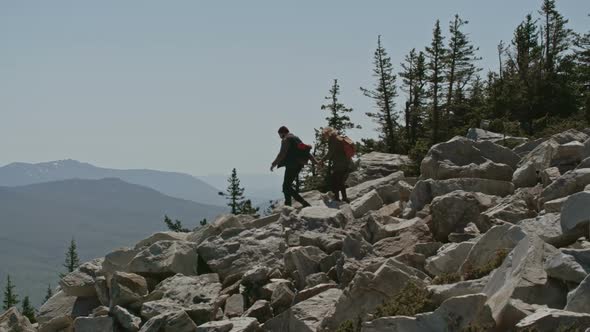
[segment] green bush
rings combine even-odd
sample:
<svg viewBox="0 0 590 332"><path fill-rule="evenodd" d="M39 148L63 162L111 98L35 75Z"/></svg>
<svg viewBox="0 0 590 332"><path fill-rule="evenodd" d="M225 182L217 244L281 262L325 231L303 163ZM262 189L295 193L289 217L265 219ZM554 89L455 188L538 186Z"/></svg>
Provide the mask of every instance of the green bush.
<svg viewBox="0 0 590 332"><path fill-rule="evenodd" d="M376 309L375 316L376 318L402 315L405 316L412 316L421 313L433 311L437 308L432 300L432 293L424 286L422 286L413 281L409 281L403 289L397 294L388 300L387 300Z"/></svg>
<svg viewBox="0 0 590 332"><path fill-rule="evenodd" d="M496 255L486 264L482 266L476 267L468 267L463 275L463 280L469 280L478 279L486 276L495 269L499 267L503 262L509 253L509 250L503 248L496 251Z"/></svg>
<svg viewBox="0 0 590 332"><path fill-rule="evenodd" d="M461 281L461 275L458 273L448 273L446 274L442 274L437 276L432 280L431 284L436 285L455 283Z"/></svg>

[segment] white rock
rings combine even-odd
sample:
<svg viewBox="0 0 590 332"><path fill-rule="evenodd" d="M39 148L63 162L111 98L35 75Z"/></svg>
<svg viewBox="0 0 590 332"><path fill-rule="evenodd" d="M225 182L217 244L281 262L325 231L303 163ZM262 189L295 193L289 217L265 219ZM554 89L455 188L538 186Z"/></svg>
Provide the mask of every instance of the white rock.
<svg viewBox="0 0 590 332"><path fill-rule="evenodd" d="M197 253L197 244L187 241L159 241L146 248L137 254L129 264L129 271L134 273L146 275L162 275L166 276L181 273L185 275L196 275L198 258Z"/></svg>
<svg viewBox="0 0 590 332"><path fill-rule="evenodd" d="M383 201L376 190L373 190L368 193L357 199L351 203L351 207L355 218L359 218L366 214L367 212L372 211L379 210L383 205Z"/></svg>
<svg viewBox="0 0 590 332"><path fill-rule="evenodd" d="M441 247L436 255L429 258L426 261L425 269L432 275L438 275L452 273L456 273L464 262L475 242L462 242L460 243L453 243Z"/></svg>
<svg viewBox="0 0 590 332"><path fill-rule="evenodd" d="M560 329L577 328L581 327L585 328L590 327L590 315L554 309L541 309L520 321L516 326L517 331L529 331L548 332L559 331Z"/></svg>
<svg viewBox="0 0 590 332"><path fill-rule="evenodd" d="M579 286L568 294L567 300L567 304L564 310L569 311L590 314L590 278L588 275L579 285Z"/></svg>

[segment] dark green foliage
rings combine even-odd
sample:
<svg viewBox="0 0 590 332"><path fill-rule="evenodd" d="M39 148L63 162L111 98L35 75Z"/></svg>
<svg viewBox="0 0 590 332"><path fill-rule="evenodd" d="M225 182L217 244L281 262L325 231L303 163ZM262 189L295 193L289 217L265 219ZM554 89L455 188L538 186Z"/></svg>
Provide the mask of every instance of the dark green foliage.
<svg viewBox="0 0 590 332"><path fill-rule="evenodd" d="M430 122L432 129L431 141L433 145L439 142L441 138L440 134L441 112L441 107L440 107L442 96L443 98L442 90L444 79L444 74L446 53L446 49L444 46L444 38L441 31L439 19L437 20L433 31L433 36L430 47L426 47L426 55L428 59L428 82L430 86L431 109Z"/></svg>
<svg viewBox="0 0 590 332"><path fill-rule="evenodd" d="M354 110L352 108L348 108L343 104L339 101L338 97L340 93L340 87L337 79L334 79L333 85L329 91L330 95L324 98L329 101L329 103L321 106L321 110L327 110L330 114L326 119L328 123L328 126L333 128L341 134L345 134L347 129L357 128L360 129L360 126L355 126L354 122L351 122L350 118L347 114L352 112Z"/></svg>
<svg viewBox="0 0 590 332"><path fill-rule="evenodd" d="M77 246L75 241L73 237L66 252L66 254L65 261L63 265L66 269L66 273L59 274L62 278L69 273L73 272L75 270L80 266L80 262L77 251Z"/></svg>
<svg viewBox="0 0 590 332"><path fill-rule="evenodd" d="M405 127L404 140L407 152L415 144L419 137L424 137L424 124L427 112L426 105L427 99L426 78L426 60L423 52L416 53L416 49L412 49L401 65L403 71L398 74L402 79L402 90L407 93L407 100L405 104Z"/></svg>
<svg viewBox="0 0 590 332"><path fill-rule="evenodd" d="M342 322L339 326L335 332L357 332L361 331L361 321L359 320L358 319L356 323L352 320L347 320L343 322Z"/></svg>
<svg viewBox="0 0 590 332"><path fill-rule="evenodd" d="M53 291L50 284L48 284L48 289L47 287L46 295L44 299L43 303L47 302L53 295Z"/></svg>
<svg viewBox="0 0 590 332"><path fill-rule="evenodd" d="M203 226L207 225L208 222L206 218L203 219L199 222L201 226Z"/></svg>
<svg viewBox="0 0 590 332"><path fill-rule="evenodd" d="M461 275L458 273L450 273L446 274L443 274L439 275L432 279L432 280L431 284L436 285L449 284L459 282L461 281Z"/></svg>
<svg viewBox="0 0 590 332"><path fill-rule="evenodd" d="M221 192L218 195L225 196L228 201L228 205L232 214L247 214L251 215L258 216L259 207L253 207L251 201L245 198L244 194L245 190L240 184L236 169L234 168L228 180L228 186L225 194Z"/></svg>
<svg viewBox="0 0 590 332"><path fill-rule="evenodd" d="M22 303L22 307L21 311L24 316L28 318L31 323L35 323L36 322L35 315L35 310L31 304L28 296L25 296Z"/></svg>
<svg viewBox="0 0 590 332"><path fill-rule="evenodd" d="M432 300L432 293L425 287L420 285L415 282L410 280L398 294L386 301L376 309L375 316L377 318L381 317L396 316L400 315L405 316L412 316L420 313L432 311L436 309L436 306Z"/></svg>
<svg viewBox="0 0 590 332"><path fill-rule="evenodd" d="M496 251L496 254L492 260L486 264L482 266L476 267L468 267L463 275L463 280L470 280L479 279L488 275L495 269L499 267L503 262L509 253L509 250L505 249L500 249Z"/></svg>
<svg viewBox="0 0 590 332"><path fill-rule="evenodd" d="M7 275L6 284L4 289L3 298L3 310L5 311L15 306L19 303L18 296L15 291L15 287L11 280L10 275Z"/></svg>
<svg viewBox="0 0 590 332"><path fill-rule="evenodd" d="M175 220L174 222L166 215L165 214L164 221L164 222L169 230L175 232L190 232L190 230L185 228L183 228L182 222L179 220Z"/></svg>
<svg viewBox="0 0 590 332"><path fill-rule="evenodd" d="M395 111L395 99L397 96L396 77L391 60L381 42L379 35L377 48L374 54L374 62L373 76L377 79L373 90L370 89L360 88L364 95L374 100L376 107L376 112L367 112L366 115L373 119L379 126L378 130L380 137L384 142L388 153L394 153L398 151L399 145L396 137L398 128L398 117Z"/></svg>

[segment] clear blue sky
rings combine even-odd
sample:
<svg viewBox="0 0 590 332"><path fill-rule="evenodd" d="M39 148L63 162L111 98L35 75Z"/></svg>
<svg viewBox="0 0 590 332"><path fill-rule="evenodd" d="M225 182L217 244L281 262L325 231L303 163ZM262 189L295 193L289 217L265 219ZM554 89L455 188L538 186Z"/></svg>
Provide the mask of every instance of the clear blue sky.
<svg viewBox="0 0 590 332"><path fill-rule="evenodd" d="M186 172L196 175L228 172L233 166L242 172L265 173L278 149L277 127L285 124L307 141L312 141L313 128L322 125L324 116L319 109L334 77L339 78L342 88L341 100L356 110L352 117L366 129L350 133L353 138L373 136L373 126L364 114L373 104L359 92L359 86L371 86L372 56L379 33L398 71L402 56L414 47L421 49L429 42L434 21L439 18L446 29L455 12L471 22L466 29L480 48L481 66L487 69L496 67L496 46L500 39L510 40L515 27L527 13L538 11L541 0L514 0L314 1L158 1L138 0L54 1L1 1L0 9L0 165L16 161L36 162L72 158L108 167L125 168L147 168ZM590 0L560 0L557 7L570 21L570 26L579 32L590 29Z"/></svg>

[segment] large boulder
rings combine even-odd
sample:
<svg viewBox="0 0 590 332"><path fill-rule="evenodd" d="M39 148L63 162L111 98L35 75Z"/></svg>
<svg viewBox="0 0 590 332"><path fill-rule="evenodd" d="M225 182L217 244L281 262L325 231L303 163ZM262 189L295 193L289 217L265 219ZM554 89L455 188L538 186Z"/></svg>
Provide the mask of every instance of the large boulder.
<svg viewBox="0 0 590 332"><path fill-rule="evenodd" d="M284 255L285 269L295 280L298 288L301 289L305 287L305 280L307 276L315 273L320 272L320 261L327 256L321 249L313 246L307 246L305 247L294 247L287 250Z"/></svg>
<svg viewBox="0 0 590 332"><path fill-rule="evenodd" d="M325 207L313 206L311 207L307 207L301 210L297 215L298 218L307 222L311 228L317 228L324 227L327 225L338 228L343 228L354 219L353 212L348 206L345 206L341 209L336 209Z"/></svg>
<svg viewBox="0 0 590 332"><path fill-rule="evenodd" d="M390 154L378 152L371 152L361 155L359 158L357 170L351 173L347 181L348 186L354 186L364 182L385 177L393 173L404 169L412 164L411 160L408 156L395 154Z"/></svg>
<svg viewBox="0 0 590 332"><path fill-rule="evenodd" d="M566 311L570 311L588 314L590 314L590 276L587 276L579 285L579 286L568 294L567 299L567 304L565 308Z"/></svg>
<svg viewBox="0 0 590 332"><path fill-rule="evenodd" d="M586 168L582 169L577 169L567 172L561 176L543 190L542 195L543 201L546 202L574 194L583 190L590 182L590 168Z"/></svg>
<svg viewBox="0 0 590 332"><path fill-rule="evenodd" d="M574 256L566 254L561 251L554 253L545 264L546 273L552 278L566 282L579 283L583 281L590 272L590 265L581 264Z"/></svg>
<svg viewBox="0 0 590 332"><path fill-rule="evenodd" d="M122 327L128 332L136 332L139 330L141 323L141 318L138 317L129 312L128 310L120 306L115 306L112 310L112 314L118 324Z"/></svg>
<svg viewBox="0 0 590 332"><path fill-rule="evenodd" d="M187 275L196 275L198 259L197 252L197 245L189 241L159 241L146 248L138 253L129 264L129 270L130 272L146 276L153 276L159 278L164 278L179 273Z"/></svg>
<svg viewBox="0 0 590 332"><path fill-rule="evenodd" d="M459 191L454 191L445 195L434 198L431 204L432 220L431 229L435 239L444 242L448 242L448 235L453 232L460 232L468 223L473 222L478 223L480 213L497 204L499 197L478 193ZM490 227L480 227L480 231L485 231Z"/></svg>
<svg viewBox="0 0 590 332"><path fill-rule="evenodd" d="M475 243L473 242L463 242L459 243L453 243L442 246L436 255L429 258L426 261L425 269L432 275L436 275L456 273L464 262Z"/></svg>
<svg viewBox="0 0 590 332"><path fill-rule="evenodd" d="M374 312L377 307L385 301L399 293L406 285L408 281L413 281L419 285L424 284L420 277L422 273L394 259L388 259L375 270L371 271L371 267L357 272L354 278L345 289L335 305L334 313L322 323L323 327L334 330L344 321L358 317L363 317Z"/></svg>
<svg viewBox="0 0 590 332"><path fill-rule="evenodd" d="M263 326L263 330L268 331L297 332L313 332L318 331L325 318L331 316L334 310L334 306L342 294L342 290L331 288L319 294L304 301L298 303L282 313L266 322Z"/></svg>
<svg viewBox="0 0 590 332"><path fill-rule="evenodd" d="M79 317L75 319L74 324L74 331L87 332L112 332L115 330L115 326L114 321L112 317L104 316L99 317Z"/></svg>
<svg viewBox="0 0 590 332"><path fill-rule="evenodd" d="M483 294L473 294L452 298L446 301L437 309L433 312L421 314L411 317L406 316L384 317L363 324L362 332L412 332L435 331L464 331L479 330L484 331L491 330L495 327L495 323L492 317L490 309L486 304L486 296Z"/></svg>
<svg viewBox="0 0 590 332"><path fill-rule="evenodd" d="M37 331L30 322L27 317L23 316L16 307L12 307L0 315L0 331L13 332L35 332Z"/></svg>
<svg viewBox="0 0 590 332"><path fill-rule="evenodd" d="M477 142L461 137L456 137L446 142L437 144L430 149L421 164L421 178L441 179L460 178L484 178L488 179L510 181L515 167L518 162L519 158L514 152L506 148L488 141Z"/></svg>
<svg viewBox="0 0 590 332"><path fill-rule="evenodd" d="M529 331L542 332L565 331L583 331L590 326L590 315L554 309L539 309L533 314L521 320L516 326L516 330L524 332Z"/></svg>
<svg viewBox="0 0 590 332"><path fill-rule="evenodd" d="M58 331L63 329L66 330L72 327L74 320L78 317L89 316L95 308L101 305L96 298L92 297L84 298L80 298L66 295L63 291L59 291L41 306L37 315L36 318L39 324L39 332L45 332Z"/></svg>
<svg viewBox="0 0 590 332"><path fill-rule="evenodd" d="M477 141L487 141L509 147L517 146L525 143L529 141L526 137L517 137L493 132L478 128L469 128L466 137L472 140Z"/></svg>
<svg viewBox="0 0 590 332"><path fill-rule="evenodd" d="M479 268L486 265L493 260L502 252L506 253L513 249L520 241L526 237L526 234L520 227L508 224L504 224L493 227L480 238L471 249L465 260L460 268L461 273L465 273L471 270Z"/></svg>
<svg viewBox="0 0 590 332"><path fill-rule="evenodd" d="M126 306L140 302L149 292L147 282L145 278L137 274L120 272L116 272L111 279L110 298L110 306L113 307L117 305Z"/></svg>
<svg viewBox="0 0 590 332"><path fill-rule="evenodd" d="M351 207L355 218L359 218L363 216L367 213L371 211L375 211L380 209L384 204L382 199L377 191L373 190L357 199L351 203Z"/></svg>
<svg viewBox="0 0 590 332"><path fill-rule="evenodd" d="M533 150L538 146L547 140L547 138L540 138L538 139L529 141L516 146L511 150L514 152L521 158L525 156Z"/></svg>
<svg viewBox="0 0 590 332"><path fill-rule="evenodd" d="M563 205L561 212L561 226L563 233L568 233L579 227L584 227L588 230L588 223L590 223L590 192L583 191L569 196Z"/></svg>
<svg viewBox="0 0 590 332"><path fill-rule="evenodd" d="M275 268L280 270L283 266L283 254L287 248L284 238L282 227L278 222L261 228L249 229L242 232L237 235L229 234L226 237L221 235L209 238L200 244L198 248L198 254L206 263L208 268L214 272L219 274L220 279L223 280L233 274L245 273L253 267L257 265L265 265L271 269Z"/></svg>
<svg viewBox="0 0 590 332"><path fill-rule="evenodd" d="M431 298L434 303L440 304L449 299L455 297L473 294L483 293L482 292L489 280L489 276L484 277L484 278L462 281L456 283L436 285L431 285L427 286L428 291L431 292L432 296Z"/></svg>
<svg viewBox="0 0 590 332"><path fill-rule="evenodd" d="M377 190L381 196L381 191L396 185L396 183L404 178L404 174L401 170L384 177L375 179L364 182L352 187L348 188L347 191L348 198L352 201L364 195L373 190ZM386 201L386 203L391 203L390 201ZM386 197L382 195L383 199Z"/></svg>
<svg viewBox="0 0 590 332"><path fill-rule="evenodd" d="M188 314L184 311L179 311L175 312L172 312L159 315L152 318L145 323L140 330L140 332L158 332L162 331L167 332L196 332L197 328L196 324L192 321Z"/></svg>
<svg viewBox="0 0 590 332"><path fill-rule="evenodd" d="M430 179L418 181L415 186L411 194L409 207L414 211L419 211L432 201L434 197L441 196L454 191L459 190L470 192L479 192L484 194L504 197L514 193L514 186L511 182L476 178L463 178L459 179L437 180Z"/></svg>
<svg viewBox="0 0 590 332"><path fill-rule="evenodd" d="M504 310L512 299L519 299L526 303L546 305L552 308L564 308L567 289L563 283L550 279L544 269L544 262L558 251L535 235L528 235L521 240L504 261L501 266L493 272L488 283L484 289L489 299L488 303L492 310L493 315L499 325L505 324L506 319Z"/></svg>
<svg viewBox="0 0 590 332"><path fill-rule="evenodd" d="M86 297L96 297L95 279L103 264L103 259L97 259L83 264L79 268L63 277L59 283L62 290L69 296Z"/></svg>
<svg viewBox="0 0 590 332"><path fill-rule="evenodd" d="M134 248L137 249L142 249L150 246L157 242L162 241L186 241L190 233L182 232L174 232L168 231L166 232L158 232L153 234L147 238L138 242Z"/></svg>

